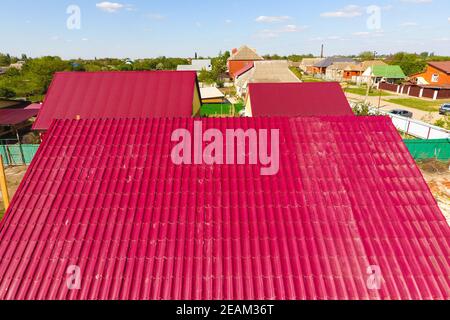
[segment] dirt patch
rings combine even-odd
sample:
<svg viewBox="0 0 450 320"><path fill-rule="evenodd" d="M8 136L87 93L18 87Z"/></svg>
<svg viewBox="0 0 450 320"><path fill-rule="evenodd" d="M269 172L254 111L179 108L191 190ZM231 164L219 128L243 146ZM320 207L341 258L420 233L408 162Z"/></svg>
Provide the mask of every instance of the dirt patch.
<svg viewBox="0 0 450 320"><path fill-rule="evenodd" d="M447 220L450 226L450 163L434 160L428 160L417 163L434 196L437 201L440 208Z"/></svg>
<svg viewBox="0 0 450 320"><path fill-rule="evenodd" d="M15 167L10 167L6 168L5 173L6 173L8 189L9 193L10 199L11 200L18 188L25 174L28 167L26 166L17 166ZM4 206L2 196L0 192L0 218L1 218L4 212Z"/></svg>

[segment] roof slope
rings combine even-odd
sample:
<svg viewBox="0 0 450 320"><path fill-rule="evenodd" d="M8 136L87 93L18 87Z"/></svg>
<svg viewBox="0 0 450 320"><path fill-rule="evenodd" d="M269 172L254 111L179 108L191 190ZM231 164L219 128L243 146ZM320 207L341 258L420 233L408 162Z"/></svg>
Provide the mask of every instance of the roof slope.
<svg viewBox="0 0 450 320"><path fill-rule="evenodd" d="M289 69L288 61L284 60L278 60L274 61L256 61L254 64L254 69L249 72L254 72L249 81L255 83L264 82L283 82L285 83L300 82L299 78Z"/></svg>
<svg viewBox="0 0 450 320"><path fill-rule="evenodd" d="M119 117L123 118L156 117L176 117L180 116L187 117L192 116L193 110L194 90L196 90L196 73L191 71L149 71L133 72L65 72L55 74L54 78L37 119L33 127L36 130L47 130L54 119L75 119L79 115L82 119L99 118L108 118Z"/></svg>
<svg viewBox="0 0 450 320"><path fill-rule="evenodd" d="M190 65L178 65L177 68L178 71L194 71L199 72L203 70L210 71L212 70L212 64L211 59L195 59L193 60L192 60Z"/></svg>
<svg viewBox="0 0 450 320"><path fill-rule="evenodd" d="M450 73L450 61L435 61L431 62L428 62L428 64L438 69L443 71L448 74Z"/></svg>
<svg viewBox="0 0 450 320"><path fill-rule="evenodd" d="M202 87L204 88L200 88L201 98L202 99L225 98L223 97L225 97L224 93L217 88L215 87Z"/></svg>
<svg viewBox="0 0 450 320"><path fill-rule="evenodd" d="M396 65L375 65L373 68L373 72L372 72L375 77L380 77L394 79L402 79L406 78L406 76L400 66Z"/></svg>
<svg viewBox="0 0 450 320"><path fill-rule="evenodd" d="M23 122L31 118L36 116L38 114L38 110L32 109L7 109L3 108L2 110L0 107L0 125L15 125Z"/></svg>
<svg viewBox="0 0 450 320"><path fill-rule="evenodd" d="M261 83L249 85L249 92L251 101L252 115L255 116L323 116L328 115L332 116L343 115L354 115L342 89L338 83L330 82L319 82L317 83Z"/></svg>
<svg viewBox="0 0 450 320"><path fill-rule="evenodd" d="M238 49L239 50L228 59L231 61L253 61L264 60L264 58L257 54L255 50L245 45Z"/></svg>
<svg viewBox="0 0 450 320"><path fill-rule="evenodd" d="M193 133L194 119L59 120L52 125L0 226L0 299L381 299L450 299L449 278L450 232L445 220L407 149L389 119L384 117L325 118L248 118L202 119L204 129L217 128L222 132L230 128L280 129L280 172L274 176L260 176L260 165L174 165L171 160L171 135L175 129L186 128ZM380 291L367 288L368 266L379 265L383 279ZM66 270L71 265L80 266L81 289L68 291Z"/></svg>
<svg viewBox="0 0 450 320"><path fill-rule="evenodd" d="M326 68L333 64L333 63L340 62L348 62L355 63L355 60L351 59L352 58L338 57L328 57L330 58L326 58L314 64L314 67L325 68Z"/></svg>
<svg viewBox="0 0 450 320"><path fill-rule="evenodd" d="M367 61L363 61L362 64L363 71L364 71L368 68L377 65L383 66L387 65L384 61L380 60L369 60Z"/></svg>

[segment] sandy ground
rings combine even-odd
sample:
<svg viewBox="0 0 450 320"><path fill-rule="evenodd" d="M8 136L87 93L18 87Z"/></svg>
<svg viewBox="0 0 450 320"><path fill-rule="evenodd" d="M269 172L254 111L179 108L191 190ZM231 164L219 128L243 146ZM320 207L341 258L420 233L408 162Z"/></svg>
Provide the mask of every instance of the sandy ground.
<svg viewBox="0 0 450 320"><path fill-rule="evenodd" d="M392 96L383 96L381 102L380 106L380 110L388 112L394 109L401 109L409 111L413 113L413 119L423 121L428 123L433 124L440 119L444 117L437 112L428 112L417 109L395 104L391 102L386 101L383 99L406 98L403 96L394 95ZM350 93L345 93L349 101L356 102L363 102L366 98L363 96ZM368 102L373 106L377 107L379 102L379 97L368 97Z"/></svg>
<svg viewBox="0 0 450 320"><path fill-rule="evenodd" d="M12 198L24 176L27 169L27 167L25 166L18 166L16 167L10 167L5 170L6 171L7 181L10 198L11 201L13 199ZM4 206L2 196L0 192L0 217L4 210Z"/></svg>
<svg viewBox="0 0 450 320"><path fill-rule="evenodd" d="M450 163L445 164L441 162L431 161L426 161L418 164L421 169L424 177L430 187L430 188L450 226ZM28 167L22 166L20 167L11 167L6 169L6 173L8 181L8 186L11 200L16 191ZM0 193L0 217L3 210L3 204Z"/></svg>

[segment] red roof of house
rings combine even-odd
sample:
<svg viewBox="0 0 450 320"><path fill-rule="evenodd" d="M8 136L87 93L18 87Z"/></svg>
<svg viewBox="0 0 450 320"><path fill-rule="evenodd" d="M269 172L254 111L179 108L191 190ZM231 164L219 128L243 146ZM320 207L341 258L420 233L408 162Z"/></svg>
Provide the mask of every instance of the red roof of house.
<svg viewBox="0 0 450 320"><path fill-rule="evenodd" d="M175 165L171 159L173 131L182 127L193 133L194 119L149 119L61 120L54 123L37 153L0 226L0 299L290 299L450 299L450 230L420 172L388 117L352 117L312 118L249 118L201 119L204 129L217 128L223 133L228 129L278 129L281 141L279 174L272 176L260 176L260 165ZM67 284L73 274L66 275L69 266L79 266L80 290L69 290ZM379 272L381 286L378 291L372 286L371 270Z"/></svg>
<svg viewBox="0 0 450 320"><path fill-rule="evenodd" d="M450 73L450 61L436 61L432 62L428 62L428 64L436 68L445 72L446 73Z"/></svg>
<svg viewBox="0 0 450 320"><path fill-rule="evenodd" d="M247 65L235 73L235 78L237 78L243 74L250 70L254 67L254 62L249 62Z"/></svg>
<svg viewBox="0 0 450 320"><path fill-rule="evenodd" d="M336 83L317 82L319 83L249 83L249 96L251 100L252 116L330 116L353 115L351 108L340 85Z"/></svg>
<svg viewBox="0 0 450 320"><path fill-rule="evenodd" d="M188 117L193 115L194 90L196 90L196 73L191 71L147 71L133 72L64 72L56 73L36 122L33 128L37 130L47 130L54 119L76 119L79 115L81 119L102 118L131 118L154 117Z"/></svg>
<svg viewBox="0 0 450 320"><path fill-rule="evenodd" d="M6 126L19 124L31 118L36 116L38 112L38 110L28 109L0 109L0 125L2 125Z"/></svg>

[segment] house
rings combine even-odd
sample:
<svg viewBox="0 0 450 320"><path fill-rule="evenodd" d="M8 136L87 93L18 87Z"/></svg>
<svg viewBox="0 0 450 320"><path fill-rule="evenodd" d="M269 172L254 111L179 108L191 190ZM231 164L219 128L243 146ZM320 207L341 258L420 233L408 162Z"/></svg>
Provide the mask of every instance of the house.
<svg viewBox="0 0 450 320"><path fill-rule="evenodd" d="M353 63L345 62L337 62L334 63L326 69L325 79L331 81L346 81L351 80L355 77L360 76L363 72L363 68L362 64Z"/></svg>
<svg viewBox="0 0 450 320"><path fill-rule="evenodd" d="M370 78L372 85L376 85L382 82L391 83L395 83L404 80L406 76L400 66L396 65L374 65L376 66L366 68L368 69L363 73L362 78L366 78L365 82L367 82Z"/></svg>
<svg viewBox="0 0 450 320"><path fill-rule="evenodd" d="M435 86L444 85L450 86L450 61L437 61L435 62L429 62L425 71L421 73L411 76L411 80L415 83L419 85L431 85Z"/></svg>
<svg viewBox="0 0 450 320"><path fill-rule="evenodd" d="M314 73L314 65L324 60L324 58L304 58L301 63L300 65L300 69L304 72L310 74Z"/></svg>
<svg viewBox="0 0 450 320"><path fill-rule="evenodd" d="M237 72L256 61L261 61L265 59L257 54L255 50L245 45L238 49L233 49L231 57L228 59L227 64L229 72L230 77L234 80Z"/></svg>
<svg viewBox="0 0 450 320"><path fill-rule="evenodd" d="M246 100L245 109L245 115L250 117L271 116L300 116L304 117L315 116L349 116L353 115L352 110L341 87L338 83L316 82L318 83L251 83L249 87L249 93Z"/></svg>
<svg viewBox="0 0 450 320"><path fill-rule="evenodd" d="M326 69L333 64L338 62L342 62L355 63L354 59L342 57L330 57L322 60L314 64L309 73L316 74L320 74L325 75L326 73Z"/></svg>
<svg viewBox="0 0 450 320"><path fill-rule="evenodd" d="M19 70L21 70L26 63L25 61L17 61L16 63L10 64L9 68L13 68Z"/></svg>
<svg viewBox="0 0 450 320"><path fill-rule="evenodd" d="M200 93L196 73L191 71L124 71L120 72L68 72L56 73L51 84L43 104L33 128L35 130L47 130L54 119L77 119L110 118L179 117L187 117L198 114L201 106Z"/></svg>
<svg viewBox="0 0 450 320"><path fill-rule="evenodd" d="M0 226L0 300L127 300L381 300L450 299L449 256L450 229L419 170L389 117L344 117L281 118L171 119L165 118L54 120ZM263 177L259 172L269 165L267 159L251 165L250 154L245 154L245 164L176 164L171 154L178 145L173 139L174 131L199 150L209 134L220 138L242 129L257 133L274 141L261 155L272 152L279 141L278 174ZM230 149L237 154L244 136Z"/></svg>
<svg viewBox="0 0 450 320"><path fill-rule="evenodd" d="M243 98L247 93L248 85L251 83L300 83L299 79L289 68L288 62L285 60L274 60L272 61L256 61L253 68L248 67L238 72L238 75L235 80L235 85L237 93Z"/></svg>
<svg viewBox="0 0 450 320"><path fill-rule="evenodd" d="M225 96L218 88L214 87L201 87L200 90L201 99L203 104L227 103Z"/></svg>
<svg viewBox="0 0 450 320"><path fill-rule="evenodd" d="M178 65L177 68L178 71L195 71L199 73L200 72L204 70L208 72L212 70L212 64L211 59L195 59L191 61L191 65Z"/></svg>

